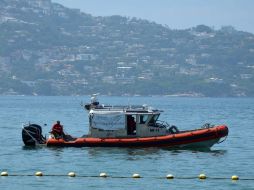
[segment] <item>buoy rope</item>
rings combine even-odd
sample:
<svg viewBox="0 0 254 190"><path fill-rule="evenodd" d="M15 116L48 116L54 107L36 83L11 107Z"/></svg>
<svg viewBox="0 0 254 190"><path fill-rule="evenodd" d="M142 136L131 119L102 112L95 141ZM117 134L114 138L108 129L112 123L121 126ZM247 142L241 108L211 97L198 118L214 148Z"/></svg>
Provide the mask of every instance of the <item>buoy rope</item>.
<svg viewBox="0 0 254 190"><path fill-rule="evenodd" d="M229 179L234 180L253 180L254 182L254 178L244 177L246 178L240 178L236 175L231 176L231 178L229 177L218 177L206 176L205 174L201 174L198 176L173 176L172 174L168 174L168 175L163 177L161 176L142 176L138 174L134 174L129 176L112 176L105 173L101 173L98 175L88 175L76 174L75 172L71 172L67 174L45 174L39 171L40 172L36 172L33 174L20 174L16 173L10 174L6 171L2 171L0 176L2 177L8 177L6 176L15 177L29 177L33 176L40 177L70 177L89 178L114 178L118 179L131 178L142 178L161 179L169 179L174 180L172 179L186 180L191 179L210 180L225 180Z"/></svg>

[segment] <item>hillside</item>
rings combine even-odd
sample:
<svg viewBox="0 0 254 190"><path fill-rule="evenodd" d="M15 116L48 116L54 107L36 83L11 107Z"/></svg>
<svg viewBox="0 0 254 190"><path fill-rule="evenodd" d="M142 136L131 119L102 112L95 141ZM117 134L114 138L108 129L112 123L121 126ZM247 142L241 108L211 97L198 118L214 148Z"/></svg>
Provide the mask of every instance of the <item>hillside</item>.
<svg viewBox="0 0 254 190"><path fill-rule="evenodd" d="M119 16L103 17L96 17L83 13L76 9L69 9L48 0L0 0L0 94L49 95L78 95L96 93L118 95L128 94L153 95L177 95L218 97L241 96L254 97L254 34L238 31L229 26L216 30L210 27L203 25L184 30L174 30L156 23L134 18L128 18Z"/></svg>

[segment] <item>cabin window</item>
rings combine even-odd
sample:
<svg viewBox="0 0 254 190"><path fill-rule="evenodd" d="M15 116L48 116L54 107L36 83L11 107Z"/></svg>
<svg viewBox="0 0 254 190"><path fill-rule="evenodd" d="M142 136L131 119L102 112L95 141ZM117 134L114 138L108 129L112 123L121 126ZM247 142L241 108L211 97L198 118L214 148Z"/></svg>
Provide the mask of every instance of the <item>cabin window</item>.
<svg viewBox="0 0 254 190"><path fill-rule="evenodd" d="M155 125L156 122L159 116L159 114L157 115L153 115L149 122L149 125Z"/></svg>
<svg viewBox="0 0 254 190"><path fill-rule="evenodd" d="M145 124L148 119L148 115L140 115L140 124Z"/></svg>

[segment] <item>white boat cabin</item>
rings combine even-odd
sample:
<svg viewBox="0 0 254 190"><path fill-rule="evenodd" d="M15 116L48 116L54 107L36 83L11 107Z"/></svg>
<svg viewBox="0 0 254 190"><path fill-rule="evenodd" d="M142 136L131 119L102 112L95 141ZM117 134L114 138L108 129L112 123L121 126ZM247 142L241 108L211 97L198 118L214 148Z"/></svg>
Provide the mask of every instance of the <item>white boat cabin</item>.
<svg viewBox="0 0 254 190"><path fill-rule="evenodd" d="M161 111L152 109L146 106L134 106L130 107L118 106L105 106L101 105L97 102L93 104L86 105L86 107L89 111L89 136L101 138L124 138L161 136L167 133L167 125L164 124L158 121Z"/></svg>

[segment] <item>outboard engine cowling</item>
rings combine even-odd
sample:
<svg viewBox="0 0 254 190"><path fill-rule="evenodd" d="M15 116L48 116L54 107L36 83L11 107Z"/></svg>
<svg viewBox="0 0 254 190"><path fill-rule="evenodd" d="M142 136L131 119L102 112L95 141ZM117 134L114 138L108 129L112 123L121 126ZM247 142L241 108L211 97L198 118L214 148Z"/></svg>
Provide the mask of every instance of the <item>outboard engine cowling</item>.
<svg viewBox="0 0 254 190"><path fill-rule="evenodd" d="M25 145L34 146L37 144L45 144L46 142L46 138L42 136L42 129L40 125L34 124L30 124L28 125L23 127L22 132L22 138Z"/></svg>

